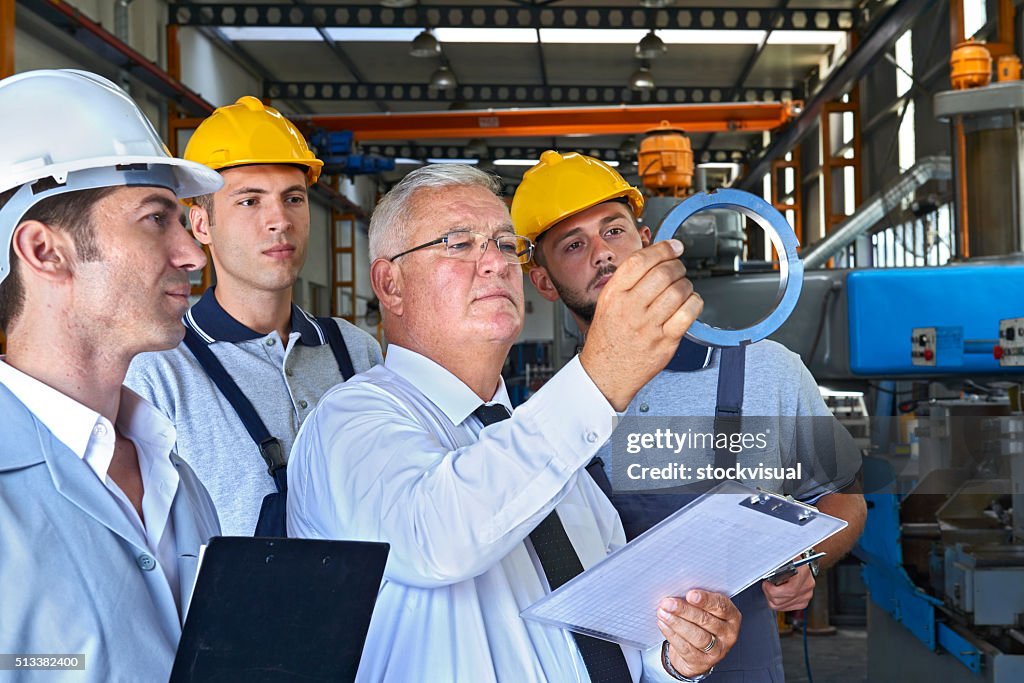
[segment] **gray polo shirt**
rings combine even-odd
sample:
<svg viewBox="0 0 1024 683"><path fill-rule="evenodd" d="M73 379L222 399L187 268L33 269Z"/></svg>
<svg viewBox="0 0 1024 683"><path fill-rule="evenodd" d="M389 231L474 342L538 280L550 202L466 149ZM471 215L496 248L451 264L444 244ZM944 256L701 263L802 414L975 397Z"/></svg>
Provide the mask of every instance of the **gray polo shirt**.
<svg viewBox="0 0 1024 683"><path fill-rule="evenodd" d="M741 481L812 503L823 495L842 489L852 483L861 466L860 452L825 404L815 381L797 354L772 341L766 340L747 346L742 415L747 419L742 431L768 431L767 446L762 449L749 449L738 459L741 465L762 465L773 470L763 480L757 477L758 470L748 467L751 476L740 476ZM713 430L719 372L720 354L685 340L673 362L640 390L629 405L615 434L599 453L617 489L642 488L650 490L683 483L649 482L641 486L620 487L624 468L634 461L658 467L675 458L665 457L666 450L650 455L645 450L631 457L623 447L623 431L650 432L660 428L671 429L675 432ZM681 461L692 468L713 462L713 451L682 450ZM779 479L769 476L780 468L794 468L799 463L799 479Z"/></svg>
<svg viewBox="0 0 1024 683"><path fill-rule="evenodd" d="M802 478L793 480L743 478L744 483L767 488L811 502L828 493L842 489L854 481L861 464L860 453L842 427L822 400L816 383L798 355L767 339L747 346L742 415L751 416L758 429L767 426L776 436L768 449L753 456L754 462L789 466L801 465ZM644 460L648 454L629 455L622 447L622 430L653 430L660 427L682 431L690 428L713 429L721 353L684 340L668 368L660 373L637 393L612 437L598 453L614 481L617 468L624 468L627 460ZM732 598L743 617L739 639L708 680L742 680L747 683L785 683L775 614L768 606L759 582ZM692 500L696 494L618 493L611 497L630 539ZM815 449L815 438L806 438L807 432L824 433L830 442L834 427L841 446L832 457L827 455L828 449ZM691 468L714 461L714 453L691 454L684 460ZM664 459L649 464L664 465Z"/></svg>
<svg viewBox="0 0 1024 683"><path fill-rule="evenodd" d="M263 498L277 490L264 461L237 414L185 345L168 351L139 354L131 364L125 384L158 407L175 425L177 432L176 452L191 465L212 496L225 535L253 535ZM343 379L320 322L298 307L292 306L291 334L284 346L277 333L259 334L234 319L218 304L211 287L187 313L185 321L210 348L252 404L270 433L280 440L287 455L301 425L326 391ZM383 361L379 346L373 337L344 320L336 319L357 374Z"/></svg>

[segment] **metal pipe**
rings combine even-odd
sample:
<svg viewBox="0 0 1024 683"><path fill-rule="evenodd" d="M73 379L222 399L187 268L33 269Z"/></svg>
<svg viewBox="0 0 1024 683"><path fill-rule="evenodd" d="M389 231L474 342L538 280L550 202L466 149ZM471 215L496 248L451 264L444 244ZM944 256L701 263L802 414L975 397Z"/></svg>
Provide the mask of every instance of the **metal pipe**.
<svg viewBox="0 0 1024 683"><path fill-rule="evenodd" d="M129 43L129 28L130 24L129 7L133 0L115 0L114 7L114 35L120 40L126 43Z"/></svg>
<svg viewBox="0 0 1024 683"><path fill-rule="evenodd" d="M930 156L922 159L910 169L897 178L887 189L875 195L853 214L841 223L824 239L813 245L804 252L803 259L805 269L822 267L828 260L885 217L892 208L898 205L899 201L929 181L935 179L946 180L952 177L950 158L941 156Z"/></svg>
<svg viewBox="0 0 1024 683"><path fill-rule="evenodd" d="M965 135L962 116L957 116L954 125L954 139L956 147L957 169L957 182L955 196L957 200L958 215L957 226L958 230L959 256L964 259L970 258L968 199L966 165L966 150Z"/></svg>

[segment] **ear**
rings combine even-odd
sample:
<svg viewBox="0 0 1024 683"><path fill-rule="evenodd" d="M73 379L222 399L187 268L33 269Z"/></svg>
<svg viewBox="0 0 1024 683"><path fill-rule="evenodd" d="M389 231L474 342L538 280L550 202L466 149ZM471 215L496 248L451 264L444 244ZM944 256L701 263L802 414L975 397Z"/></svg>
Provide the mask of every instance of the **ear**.
<svg viewBox="0 0 1024 683"><path fill-rule="evenodd" d="M558 292L552 280L545 267L540 266L536 266L529 271L529 276L531 281L543 298L551 302L558 301L560 297Z"/></svg>
<svg viewBox="0 0 1024 683"><path fill-rule="evenodd" d="M643 247L646 247L650 245L652 240L652 236L650 228L647 226L642 226L639 231Z"/></svg>
<svg viewBox="0 0 1024 683"><path fill-rule="evenodd" d="M41 279L53 282L63 282L72 276L74 259L78 256L71 237L67 231L57 230L39 221L29 220L22 223L17 227L12 237L12 246L22 269L22 274L30 274Z"/></svg>
<svg viewBox="0 0 1024 683"><path fill-rule="evenodd" d="M370 273L371 284L374 292L380 302L382 309L387 311L396 316L402 316L404 304L402 291L403 283L402 272L400 266L386 259L378 258L371 264Z"/></svg>
<svg viewBox="0 0 1024 683"><path fill-rule="evenodd" d="M210 225L209 216L206 210L196 204L192 204L189 209L189 219L195 239L203 245L210 245L212 240L209 233Z"/></svg>

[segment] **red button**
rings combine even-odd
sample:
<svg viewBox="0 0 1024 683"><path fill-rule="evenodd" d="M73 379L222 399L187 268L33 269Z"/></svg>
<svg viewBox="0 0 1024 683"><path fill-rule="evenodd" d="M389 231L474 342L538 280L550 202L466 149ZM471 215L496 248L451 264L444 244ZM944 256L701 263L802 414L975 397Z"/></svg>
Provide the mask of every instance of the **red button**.
<svg viewBox="0 0 1024 683"><path fill-rule="evenodd" d="M993 354L994 358L998 360L1003 357L1003 348L997 344L993 349Z"/></svg>
<svg viewBox="0 0 1024 683"><path fill-rule="evenodd" d="M924 359L927 361L931 361L934 357L934 352L930 349L926 349L923 353Z"/></svg>

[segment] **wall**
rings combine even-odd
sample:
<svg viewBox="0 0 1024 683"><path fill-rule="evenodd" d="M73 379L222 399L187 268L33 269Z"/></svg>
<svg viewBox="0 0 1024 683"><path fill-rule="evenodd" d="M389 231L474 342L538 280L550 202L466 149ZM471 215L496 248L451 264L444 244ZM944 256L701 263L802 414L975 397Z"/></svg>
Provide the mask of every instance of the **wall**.
<svg viewBox="0 0 1024 683"><path fill-rule="evenodd" d="M179 42L181 53L181 77L183 83L197 92L206 100L216 106L221 106L232 103L244 95L261 96L260 81L242 68L196 29L184 28L179 30Z"/></svg>
<svg viewBox="0 0 1024 683"><path fill-rule="evenodd" d="M525 295L526 309L524 320L524 326L519 338L518 342L535 341L549 341L553 339L554 304L543 299L528 278L524 276L523 286Z"/></svg>

